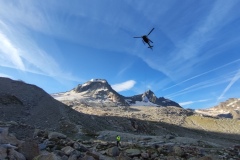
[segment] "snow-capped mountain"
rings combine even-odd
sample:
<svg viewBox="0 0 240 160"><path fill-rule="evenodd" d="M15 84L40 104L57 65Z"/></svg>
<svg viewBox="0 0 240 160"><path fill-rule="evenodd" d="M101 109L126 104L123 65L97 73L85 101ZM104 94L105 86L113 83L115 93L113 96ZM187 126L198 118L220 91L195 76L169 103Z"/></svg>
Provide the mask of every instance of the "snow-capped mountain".
<svg viewBox="0 0 240 160"><path fill-rule="evenodd" d="M163 107L170 106L182 107L177 103L168 99L166 99L163 97L161 97L157 98L154 93L150 90L147 91L142 94L136 95L131 97L127 97L125 98L126 100L129 104L130 105L137 105L137 106L141 105L146 106L146 105L159 106L165 106Z"/></svg>
<svg viewBox="0 0 240 160"><path fill-rule="evenodd" d="M62 93L57 93L52 95L54 98L60 101L70 104L70 105L83 104L98 106L104 106L109 105L113 106L124 105L128 105L125 100L123 96L119 94L114 90L112 88L105 79L92 79L91 80L79 85L73 89L69 91Z"/></svg>
<svg viewBox="0 0 240 160"><path fill-rule="evenodd" d="M240 119L240 98L231 98L224 102L222 102L218 105L211 108L207 109L196 110L197 113L199 113L211 116L223 117L227 118Z"/></svg>
<svg viewBox="0 0 240 160"><path fill-rule="evenodd" d="M91 79L91 80L79 85L73 89L69 91L62 93L51 94L56 99L65 103L69 105L74 105L85 104L91 106L131 106L129 105L138 106L175 106L179 107L181 106L177 103L173 101L163 98L164 97L157 98L153 92L149 90L146 92L142 94L137 95L130 97L125 97L121 95L114 90L112 88L105 79Z"/></svg>

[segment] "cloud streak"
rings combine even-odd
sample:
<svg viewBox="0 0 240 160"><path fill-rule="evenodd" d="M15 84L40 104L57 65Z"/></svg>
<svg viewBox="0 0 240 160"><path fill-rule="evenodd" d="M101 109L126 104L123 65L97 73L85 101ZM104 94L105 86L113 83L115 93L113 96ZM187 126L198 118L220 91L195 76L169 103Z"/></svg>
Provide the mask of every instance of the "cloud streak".
<svg viewBox="0 0 240 160"><path fill-rule="evenodd" d="M19 50L16 48L6 36L0 32L0 50L2 54L1 54L0 58L1 64L7 63L8 65L12 65L21 70L25 70L25 67L22 60L20 56Z"/></svg>
<svg viewBox="0 0 240 160"><path fill-rule="evenodd" d="M213 72L228 66L235 63L240 62L240 59L236 59L238 60L235 60L226 64L216 68L200 74L194 76L178 83L167 88L163 89L163 91L166 90L170 89L174 87L189 81L202 76Z"/></svg>
<svg viewBox="0 0 240 160"><path fill-rule="evenodd" d="M206 102L212 99L203 99L201 100L194 101L180 102L179 105L181 106L185 106L196 103Z"/></svg>
<svg viewBox="0 0 240 160"><path fill-rule="evenodd" d="M240 68L239 70L234 76L231 80L230 82L219 97L218 98L217 100L219 101L220 99L224 97L225 94L234 84L236 82L240 79Z"/></svg>
<svg viewBox="0 0 240 160"><path fill-rule="evenodd" d="M128 81L121 83L112 85L111 87L116 91L119 92L129 90L133 87L135 87L133 86L137 83L133 80L128 80Z"/></svg>
<svg viewBox="0 0 240 160"><path fill-rule="evenodd" d="M22 71L47 76L53 78L59 81L62 79L76 81L81 81L80 79L73 76L69 73L67 73L61 69L59 65L54 58L50 56L50 54L45 51L38 46L34 39L30 38L25 30L27 29L20 25L17 31L12 25L0 21L0 66L5 67L11 68Z"/></svg>
<svg viewBox="0 0 240 160"><path fill-rule="evenodd" d="M185 94L196 91L202 89L211 87L225 83L231 81L232 77L236 74L236 71L232 71L234 72L231 72L225 75L220 77L216 77L212 79L206 80L208 81L203 81L196 84L190 86L186 88L181 90L168 95L165 97L171 98Z"/></svg>

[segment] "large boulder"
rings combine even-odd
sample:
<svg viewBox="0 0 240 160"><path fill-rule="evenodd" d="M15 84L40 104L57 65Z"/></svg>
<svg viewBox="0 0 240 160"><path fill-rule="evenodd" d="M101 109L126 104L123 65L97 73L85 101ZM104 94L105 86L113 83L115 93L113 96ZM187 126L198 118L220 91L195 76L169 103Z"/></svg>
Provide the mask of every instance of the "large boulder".
<svg viewBox="0 0 240 160"><path fill-rule="evenodd" d="M138 149L129 149L125 150L125 151L129 157L140 156L141 155L141 151Z"/></svg>
<svg viewBox="0 0 240 160"><path fill-rule="evenodd" d="M48 135L48 139L51 140L53 140L56 139L54 140L59 139L65 139L67 136L61 133L55 132L50 132Z"/></svg>
<svg viewBox="0 0 240 160"><path fill-rule="evenodd" d="M46 153L48 154L43 153L45 154L41 154L33 158L35 159L32 160L62 160L62 158L58 156L53 153Z"/></svg>
<svg viewBox="0 0 240 160"><path fill-rule="evenodd" d="M119 153L119 148L115 146L113 147L112 147L108 149L107 148L106 154L107 152L107 155L114 157L118 156L120 152Z"/></svg>
<svg viewBox="0 0 240 160"><path fill-rule="evenodd" d="M0 146L0 159L6 159L7 155L7 148L6 148L2 146Z"/></svg>
<svg viewBox="0 0 240 160"><path fill-rule="evenodd" d="M8 158L11 160L16 160L14 159L19 160L26 160L26 159L23 154L18 152L12 148L10 150L9 148Z"/></svg>
<svg viewBox="0 0 240 160"><path fill-rule="evenodd" d="M26 158L27 159L31 160L35 157L40 154L40 152L39 148L38 143L32 140L26 140L26 141L22 143L22 144L19 148L19 152L23 154Z"/></svg>
<svg viewBox="0 0 240 160"><path fill-rule="evenodd" d="M9 134L8 129L7 127L3 128L0 127L0 144L10 144L16 146L18 146L23 142L19 140L12 134Z"/></svg>

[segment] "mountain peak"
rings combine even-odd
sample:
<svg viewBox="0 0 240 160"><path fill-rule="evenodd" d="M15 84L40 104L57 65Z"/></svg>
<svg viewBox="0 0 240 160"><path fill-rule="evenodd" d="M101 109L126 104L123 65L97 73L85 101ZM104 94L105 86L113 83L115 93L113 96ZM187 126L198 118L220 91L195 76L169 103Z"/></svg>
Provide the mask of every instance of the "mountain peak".
<svg viewBox="0 0 240 160"><path fill-rule="evenodd" d="M126 97L127 101L129 104L130 105L135 105L152 106L165 106L163 107L171 106L175 106L181 108L181 106L177 103L168 99L166 99L163 97L161 97L157 98L153 91L151 91L150 89L146 91L142 94L137 95L129 97ZM141 103L142 102L144 103Z"/></svg>
<svg viewBox="0 0 240 160"><path fill-rule="evenodd" d="M112 88L105 79L92 79L82 84L80 84L70 91L65 93L67 95L74 97L74 99L80 101L84 99L85 102L89 101L87 102L95 103L94 100L97 102L95 105L94 103L95 107L97 104L98 103L101 104L105 103L110 105L110 104L114 106L117 105L128 105L125 101L123 96L119 94L114 90ZM64 98L67 99L67 96Z"/></svg>
<svg viewBox="0 0 240 160"><path fill-rule="evenodd" d="M92 79L82 84L80 84L76 87L73 90L78 93L81 92L87 91L88 90L89 92L89 89L94 90L100 89L104 90L109 89L111 90L111 87L105 79Z"/></svg>
<svg viewBox="0 0 240 160"><path fill-rule="evenodd" d="M107 83L107 80L103 79L91 79L90 82L96 82Z"/></svg>
<svg viewBox="0 0 240 160"><path fill-rule="evenodd" d="M145 93L150 94L154 94L154 92L153 91L149 89L150 90L145 91Z"/></svg>

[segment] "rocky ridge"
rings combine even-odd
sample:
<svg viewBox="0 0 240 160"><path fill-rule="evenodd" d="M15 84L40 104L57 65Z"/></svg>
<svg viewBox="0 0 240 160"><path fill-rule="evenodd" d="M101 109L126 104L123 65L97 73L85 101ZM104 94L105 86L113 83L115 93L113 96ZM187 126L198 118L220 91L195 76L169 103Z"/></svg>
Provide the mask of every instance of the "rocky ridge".
<svg viewBox="0 0 240 160"><path fill-rule="evenodd" d="M240 119L240 98L231 98L224 102L221 102L219 105L212 107L208 109L200 109L195 111L198 113L200 113L206 115L217 117L229 118L236 119Z"/></svg>

